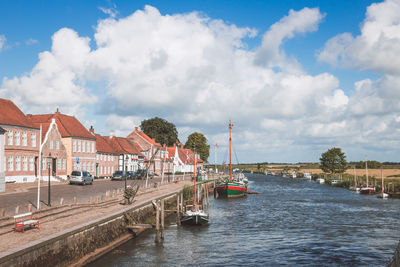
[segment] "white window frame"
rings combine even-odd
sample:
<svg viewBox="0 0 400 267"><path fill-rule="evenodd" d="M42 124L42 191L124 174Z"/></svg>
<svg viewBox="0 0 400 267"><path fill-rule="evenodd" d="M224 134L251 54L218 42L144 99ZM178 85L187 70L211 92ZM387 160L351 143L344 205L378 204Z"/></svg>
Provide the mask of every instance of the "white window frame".
<svg viewBox="0 0 400 267"><path fill-rule="evenodd" d="M9 145L13 145L13 139L14 141L13 135L13 131L11 130L9 130L7 136L7 144Z"/></svg>
<svg viewBox="0 0 400 267"><path fill-rule="evenodd" d="M31 156L29 158L29 171L34 171L34 158L35 157Z"/></svg>
<svg viewBox="0 0 400 267"><path fill-rule="evenodd" d="M28 171L28 158L27 156L23 156L22 159L22 170L24 171Z"/></svg>
<svg viewBox="0 0 400 267"><path fill-rule="evenodd" d="M64 159L66 158L62 159L62 170L66 170L66 159Z"/></svg>
<svg viewBox="0 0 400 267"><path fill-rule="evenodd" d="M27 146L27 142L28 144L27 139L27 132L22 132L22 146Z"/></svg>
<svg viewBox="0 0 400 267"><path fill-rule="evenodd" d="M86 144L86 149L87 147L86 152L89 153L90 153L90 144L89 140Z"/></svg>
<svg viewBox="0 0 400 267"><path fill-rule="evenodd" d="M85 153L86 151L86 142L84 141L82 141L82 152Z"/></svg>
<svg viewBox="0 0 400 267"><path fill-rule="evenodd" d="M31 133L31 145L32 147L36 147L36 133Z"/></svg>
<svg viewBox="0 0 400 267"><path fill-rule="evenodd" d="M62 160L57 158L57 170L61 170Z"/></svg>
<svg viewBox="0 0 400 267"><path fill-rule="evenodd" d="M16 146L20 146L20 140L21 142L20 137L20 133L19 131L15 131L14 136L14 140L15 140L14 142Z"/></svg>
<svg viewBox="0 0 400 267"><path fill-rule="evenodd" d="M15 170L17 171L21 171L21 156L16 156L15 159Z"/></svg>
<svg viewBox="0 0 400 267"><path fill-rule="evenodd" d="M94 153L95 151L95 142L92 142L91 147L91 152Z"/></svg>
<svg viewBox="0 0 400 267"><path fill-rule="evenodd" d="M14 161L13 156L8 156L8 171L14 171Z"/></svg>
<svg viewBox="0 0 400 267"><path fill-rule="evenodd" d="M60 149L60 142L57 140L55 141L56 145L56 149Z"/></svg>
<svg viewBox="0 0 400 267"><path fill-rule="evenodd" d="M77 141L75 140L73 140L73 152L77 152Z"/></svg>
<svg viewBox="0 0 400 267"><path fill-rule="evenodd" d="M49 143L49 149L53 149L53 140L50 140Z"/></svg>
<svg viewBox="0 0 400 267"><path fill-rule="evenodd" d="M79 140L77 141L78 145L78 151L76 152L81 152L81 141Z"/></svg>

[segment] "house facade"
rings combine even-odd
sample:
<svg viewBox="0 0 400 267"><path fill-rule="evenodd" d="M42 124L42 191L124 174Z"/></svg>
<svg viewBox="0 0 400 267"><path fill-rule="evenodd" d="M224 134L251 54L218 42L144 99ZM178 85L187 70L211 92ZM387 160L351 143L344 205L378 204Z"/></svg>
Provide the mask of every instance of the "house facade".
<svg viewBox="0 0 400 267"><path fill-rule="evenodd" d="M113 175L114 171L118 170L119 155L118 151L113 148L113 146L106 141L107 137L99 135L94 133L94 129L92 127L90 130L94 135L96 139L96 150L97 148L96 157L96 165L94 175L97 177L110 177Z"/></svg>
<svg viewBox="0 0 400 267"><path fill-rule="evenodd" d="M4 141L4 156L3 165L5 159L5 182L31 182L35 181L37 174L37 160L39 148L39 128L29 121L25 115L12 101L4 99L0 99L0 127L5 130Z"/></svg>
<svg viewBox="0 0 400 267"><path fill-rule="evenodd" d="M67 156L66 165L66 172L69 176L73 170L85 170L91 173L95 173L96 155L96 137L88 131L75 117L61 114L58 109L54 114L34 115L30 115L32 121L36 123L50 123L54 119L57 125L58 130L62 138L62 142L65 148Z"/></svg>
<svg viewBox="0 0 400 267"><path fill-rule="evenodd" d="M144 168L144 155L139 151L135 145L130 142L127 138L111 136L104 138L114 149L119 154L118 159L118 170L123 171L121 170L130 171L136 171Z"/></svg>
<svg viewBox="0 0 400 267"><path fill-rule="evenodd" d="M150 170L157 174L161 174L162 166L161 155L160 151L162 146L143 132L138 130L138 127L135 127L134 131L129 134L127 138L131 144L140 147L141 151L140 151L144 156L144 160L146 165L150 165L149 171Z"/></svg>
<svg viewBox="0 0 400 267"><path fill-rule="evenodd" d="M0 126L0 192L5 192L5 156L4 152L5 138L5 133L6 131L2 128Z"/></svg>

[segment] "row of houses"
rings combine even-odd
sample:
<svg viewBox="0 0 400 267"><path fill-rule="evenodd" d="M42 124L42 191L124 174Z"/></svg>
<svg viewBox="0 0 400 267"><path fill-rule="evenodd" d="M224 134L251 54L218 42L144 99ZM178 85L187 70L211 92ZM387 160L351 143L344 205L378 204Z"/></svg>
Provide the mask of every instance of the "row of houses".
<svg viewBox="0 0 400 267"><path fill-rule="evenodd" d="M86 170L96 177L109 177L118 170L134 171L147 168L156 174L180 172L193 172L195 159L201 169L203 165L201 159L189 149L184 149L182 144L167 147L158 143L136 127L127 137L117 137L111 132L109 136L103 136L95 132L94 128L87 129L73 116L62 114L58 109L54 114L26 115L10 100L0 98L0 193L3 188L5 182L33 182L41 175L46 177L49 175L55 179L67 179L69 174L74 170Z"/></svg>

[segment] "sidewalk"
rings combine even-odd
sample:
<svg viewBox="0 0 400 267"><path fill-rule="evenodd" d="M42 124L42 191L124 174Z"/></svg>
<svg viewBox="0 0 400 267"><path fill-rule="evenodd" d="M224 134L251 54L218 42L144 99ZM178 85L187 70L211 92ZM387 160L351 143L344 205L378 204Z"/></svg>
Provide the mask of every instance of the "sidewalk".
<svg viewBox="0 0 400 267"><path fill-rule="evenodd" d="M13 194L13 193L24 192L32 188L36 188L38 187L38 183L36 180L35 182L25 183L6 183L5 188L6 186L6 191L4 192L0 192L0 195ZM54 186L66 184L68 182L61 182L51 181L51 186ZM41 181L41 188L46 186L47 188L48 184L47 181Z"/></svg>
<svg viewBox="0 0 400 267"><path fill-rule="evenodd" d="M40 226L40 230L33 228L28 230L24 233L17 232L13 232L14 222L12 217L0 219L0 238L3 242L0 242L0 256L11 249L16 249L20 246L36 240L42 239L55 234L88 222L100 217L105 216L119 210L123 207L120 203L123 198L123 193L119 192L115 197L108 197L103 200L98 199L99 203L74 205L67 205L54 207L49 210L44 210L39 214ZM175 191L183 188L185 184L191 185L192 181L181 181L177 183L164 184L156 188L142 188L138 193L132 206L151 200L162 194ZM14 190L18 190L18 185Z"/></svg>

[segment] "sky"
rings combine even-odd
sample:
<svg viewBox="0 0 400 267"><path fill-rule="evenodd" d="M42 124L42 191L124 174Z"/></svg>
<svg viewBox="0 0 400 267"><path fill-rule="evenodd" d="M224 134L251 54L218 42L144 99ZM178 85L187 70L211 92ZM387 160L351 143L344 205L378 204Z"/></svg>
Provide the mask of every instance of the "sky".
<svg viewBox="0 0 400 267"><path fill-rule="evenodd" d="M322 153L333 147L339 147L346 153L348 161L371 160L400 162L400 0L370 1L366 0L306 1L299 0L237 1L29 1L1 0L0 5L0 97L13 100L26 114L54 113L58 107L62 113L75 116L88 128L93 125L97 133L107 135L113 130L117 136L126 136L145 119L160 117L176 125L180 141L185 143L189 134L199 132L206 136L211 147L209 163L227 161L228 129L229 119L234 125L232 135L235 163L268 162L318 162Z"/></svg>

